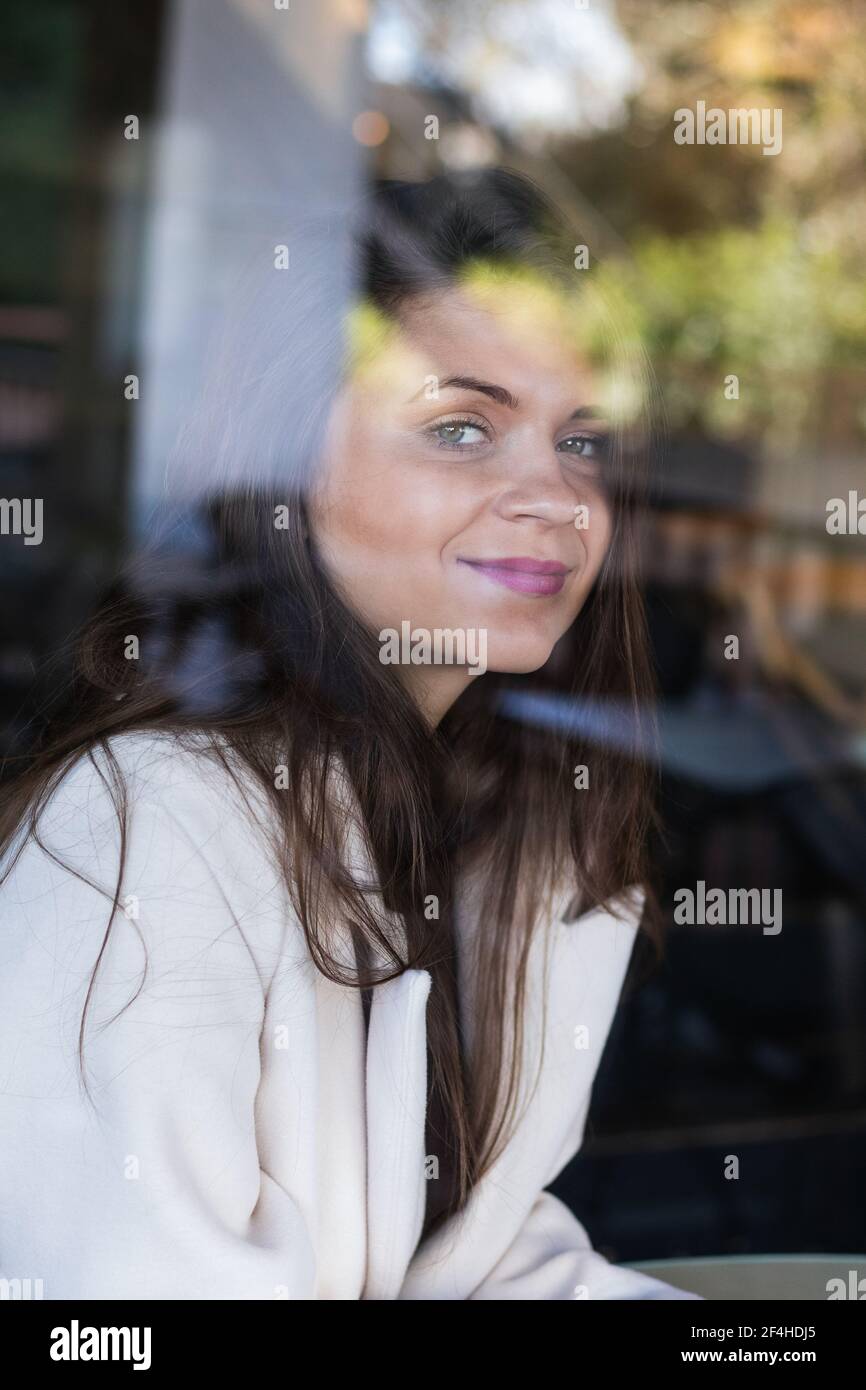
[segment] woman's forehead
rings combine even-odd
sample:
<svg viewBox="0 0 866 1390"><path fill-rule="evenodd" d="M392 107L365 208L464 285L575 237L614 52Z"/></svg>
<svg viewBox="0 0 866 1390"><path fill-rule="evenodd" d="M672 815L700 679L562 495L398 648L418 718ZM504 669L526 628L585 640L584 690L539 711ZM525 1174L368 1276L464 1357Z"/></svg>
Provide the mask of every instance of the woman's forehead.
<svg viewBox="0 0 866 1390"><path fill-rule="evenodd" d="M359 381L378 389L391 389L399 393L414 386L413 394L433 378L437 384L452 378L477 378L504 388L519 400L589 391L594 378L591 363L562 323L554 324L545 310L533 315L532 306L524 300L515 314L515 306L503 300L489 301L460 286L405 302L393 326L368 334L367 350L361 355Z"/></svg>

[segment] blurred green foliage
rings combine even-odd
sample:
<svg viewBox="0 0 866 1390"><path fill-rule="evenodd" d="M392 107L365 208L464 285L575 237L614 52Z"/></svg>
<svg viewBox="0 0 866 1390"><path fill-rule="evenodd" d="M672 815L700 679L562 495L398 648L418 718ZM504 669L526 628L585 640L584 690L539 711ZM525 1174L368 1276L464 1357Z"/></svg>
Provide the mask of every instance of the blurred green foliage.
<svg viewBox="0 0 866 1390"><path fill-rule="evenodd" d="M832 433L839 442L862 444L866 417L866 279L863 274L863 230L866 223L866 11L862 5L820 0L737 0L720 7L700 0L617 0L616 13L644 69L644 81L618 139L629 191L611 202L630 255L607 262L599 276L636 314L673 422L695 421L716 433L751 436L774 448L798 447ZM753 147L674 145L673 112L700 100L714 107L780 108L783 113L783 149L770 159ZM589 159L591 192L602 198L617 176ZM725 399L723 384L728 373L739 376L739 401Z"/></svg>
<svg viewBox="0 0 866 1390"><path fill-rule="evenodd" d="M634 239L631 257L607 260L596 272L599 285L623 315L630 315L660 378L671 423L699 422L707 429L726 435L752 434L777 447L789 446L823 425L826 371L866 369L866 278L855 271L840 250L811 246L801 227L776 214L754 228L731 226L683 237L647 233ZM731 373L739 378L739 400L727 399L723 381Z"/></svg>

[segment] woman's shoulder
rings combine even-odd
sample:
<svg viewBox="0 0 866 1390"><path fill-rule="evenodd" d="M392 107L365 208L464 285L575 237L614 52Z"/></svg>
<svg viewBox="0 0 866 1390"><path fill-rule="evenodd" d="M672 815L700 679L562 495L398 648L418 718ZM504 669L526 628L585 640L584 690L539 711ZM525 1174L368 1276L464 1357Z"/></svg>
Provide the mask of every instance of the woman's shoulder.
<svg viewBox="0 0 866 1390"><path fill-rule="evenodd" d="M100 1083L128 1096L124 1075L152 1056L156 1070L144 1082L168 1093L175 1082L163 1059L176 1038L186 1066L185 1040L202 1035L208 1049L231 1048L239 1035L248 1040L254 1062L268 991L298 987L297 965L305 979L311 975L308 951L279 864L250 826L244 795L204 738L176 738L151 731L118 734L75 757L37 809L35 832L25 835L0 884L0 1054L14 1058L14 1083L20 1095L66 1094L84 1015L88 1009L87 1059ZM126 801L123 830L118 812L118 783Z"/></svg>
<svg viewBox="0 0 866 1390"><path fill-rule="evenodd" d="M221 779L214 776L220 764L218 749L228 756L229 746L225 737L198 730L177 731L157 728L129 729L104 737L76 753L65 764L62 776L57 779L51 798L74 797L78 792L95 793L116 768L131 788L141 794L163 794L171 788L201 787L207 777L211 787Z"/></svg>
<svg viewBox="0 0 866 1390"><path fill-rule="evenodd" d="M216 924L253 917L260 923L285 924L290 912L285 881L267 834L267 806L254 778L209 735L147 730L118 733L77 754L47 788L36 810L35 829L25 817L8 852L0 903L6 917L26 905L38 913L73 904L85 914L119 891L148 906L150 918L186 915L192 905ZM92 890L90 899L82 899L82 882Z"/></svg>
<svg viewBox="0 0 866 1390"><path fill-rule="evenodd" d="M164 816L166 824L207 824L223 834L239 834L249 818L261 818L262 798L253 778L224 741L207 733L145 729L125 731L106 738L78 752L49 783L39 810L40 838L69 841L69 848L90 838L100 842L113 824L118 824L118 811L124 809L131 824L156 810Z"/></svg>

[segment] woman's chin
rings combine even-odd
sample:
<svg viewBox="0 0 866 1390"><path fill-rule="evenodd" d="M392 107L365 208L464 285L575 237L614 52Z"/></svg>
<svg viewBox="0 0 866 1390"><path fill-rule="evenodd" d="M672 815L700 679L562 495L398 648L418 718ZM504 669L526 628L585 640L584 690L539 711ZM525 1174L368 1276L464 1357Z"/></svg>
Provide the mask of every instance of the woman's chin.
<svg viewBox="0 0 866 1390"><path fill-rule="evenodd" d="M487 670L504 674L527 674L541 669L549 659L554 646L552 642L527 641L518 643L504 639L500 642L488 641Z"/></svg>

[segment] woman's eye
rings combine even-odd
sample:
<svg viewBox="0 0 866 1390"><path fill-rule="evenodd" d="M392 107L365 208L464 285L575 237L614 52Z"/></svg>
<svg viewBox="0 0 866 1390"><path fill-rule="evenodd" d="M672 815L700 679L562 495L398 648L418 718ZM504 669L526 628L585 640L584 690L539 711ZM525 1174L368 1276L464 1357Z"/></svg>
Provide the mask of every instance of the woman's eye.
<svg viewBox="0 0 866 1390"><path fill-rule="evenodd" d="M580 434L570 436L558 443L557 448L580 457L595 460L603 459L609 442L605 436Z"/></svg>
<svg viewBox="0 0 866 1390"><path fill-rule="evenodd" d="M434 427L431 432L438 443L447 447L470 447L484 442L487 436L484 430L479 426L469 421L451 421L442 423Z"/></svg>

